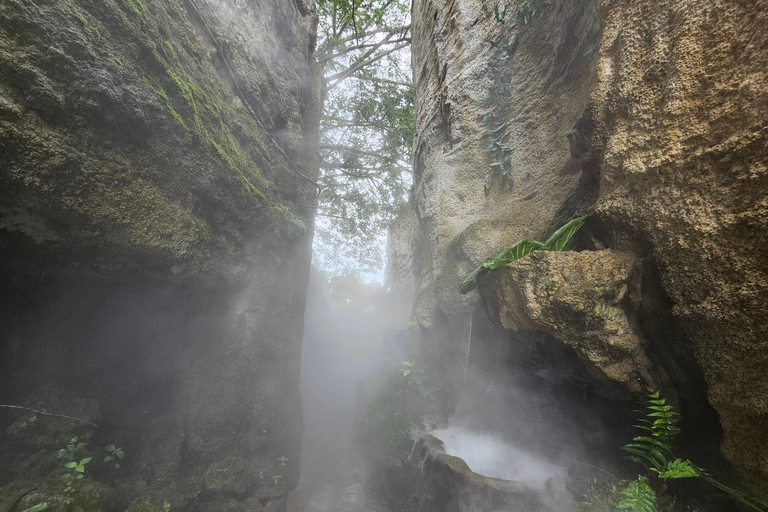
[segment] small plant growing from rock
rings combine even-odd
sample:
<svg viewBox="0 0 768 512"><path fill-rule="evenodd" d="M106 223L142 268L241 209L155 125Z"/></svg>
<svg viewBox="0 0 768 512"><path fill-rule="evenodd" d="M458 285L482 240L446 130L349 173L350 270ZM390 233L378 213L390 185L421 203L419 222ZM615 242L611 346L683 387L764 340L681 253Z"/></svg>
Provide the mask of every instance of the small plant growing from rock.
<svg viewBox="0 0 768 512"><path fill-rule="evenodd" d="M551 251L565 251L569 250L572 238L584 223L588 216L584 215L568 222L553 233L546 242L542 243L534 240L526 239L519 241L493 258L489 258L479 267L460 285L459 290L461 294L465 294L475 288L478 277L488 271L493 270L519 259L536 250Z"/></svg>
<svg viewBox="0 0 768 512"><path fill-rule="evenodd" d="M73 461L66 463L64 467L71 470L71 471L62 476L62 479L66 485L64 492L69 493L74 492L77 481L84 478L85 465L89 463L92 459L91 457L86 457L77 462Z"/></svg>
<svg viewBox="0 0 768 512"><path fill-rule="evenodd" d="M109 454L104 458L104 462L110 463L114 461L114 468L120 468L119 460L123 459L125 454L121 448L114 445L109 445L105 448Z"/></svg>
<svg viewBox="0 0 768 512"><path fill-rule="evenodd" d="M282 456L276 459L280 462L281 467L282 466L286 466L289 459L284 456Z"/></svg>
<svg viewBox="0 0 768 512"><path fill-rule="evenodd" d="M58 453L58 458L63 458L69 461L74 461L75 453L81 449L86 446L86 443L80 442L78 437L73 437L65 448L60 449Z"/></svg>
<svg viewBox="0 0 768 512"><path fill-rule="evenodd" d="M169 512L171 508L171 503L167 501L164 501L163 506L163 508L162 506L164 512Z"/></svg>
<svg viewBox="0 0 768 512"><path fill-rule="evenodd" d="M729 487L711 477L706 470L693 464L690 460L685 460L675 457L672 445L674 438L681 431L676 425L680 416L658 391L648 390L644 404L647 411L635 426L642 432L622 449L630 454L625 458L645 466L649 474L631 482L621 493L626 497L617 505L617 509L635 512L656 512L656 493L649 483L652 475L664 480L686 478L700 478L738 502L749 510L760 512L768 512L768 501L747 494Z"/></svg>
<svg viewBox="0 0 768 512"><path fill-rule="evenodd" d="M282 478L283 478L282 475L274 475L273 474L272 479L275 485L277 485Z"/></svg>

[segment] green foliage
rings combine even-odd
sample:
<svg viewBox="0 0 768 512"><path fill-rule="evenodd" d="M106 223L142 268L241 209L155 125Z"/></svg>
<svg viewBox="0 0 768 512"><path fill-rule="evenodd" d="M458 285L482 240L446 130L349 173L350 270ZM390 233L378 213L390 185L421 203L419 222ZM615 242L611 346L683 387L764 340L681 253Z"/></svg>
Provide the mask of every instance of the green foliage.
<svg viewBox="0 0 768 512"><path fill-rule="evenodd" d="M123 459L125 454L121 448L114 445L108 445L106 448L108 455L104 458L104 462L114 462L114 468L120 468L119 460Z"/></svg>
<svg viewBox="0 0 768 512"><path fill-rule="evenodd" d="M295 215L291 210L289 206L284 205L280 204L280 205L272 206L273 210L277 211L283 219L287 221L291 226L295 227L302 237L307 234L307 229L305 221L302 217Z"/></svg>
<svg viewBox="0 0 768 512"><path fill-rule="evenodd" d="M406 24L410 3L403 0L321 0L316 3L319 16L317 60L323 67L327 88L321 127L321 166L318 181L321 187L314 248L316 262L327 271L340 274L355 268L371 271L382 268L384 235L388 226L405 203L410 185L410 167L413 132L413 91L409 67L410 26Z"/></svg>
<svg viewBox="0 0 768 512"><path fill-rule="evenodd" d="M286 466L289 459L284 456L282 456L276 459L279 461L281 466Z"/></svg>
<svg viewBox="0 0 768 512"><path fill-rule="evenodd" d="M40 512L49 508L51 506L47 503L41 503L25 509L21 512Z"/></svg>
<svg viewBox="0 0 768 512"><path fill-rule="evenodd" d="M273 475L272 478L274 484L277 485L279 482L283 477L282 475Z"/></svg>
<svg viewBox="0 0 768 512"><path fill-rule="evenodd" d="M58 453L57 457L66 459L67 461L71 461L75 458L75 453L85 447L87 443L79 442L79 437L73 437L65 448L60 449Z"/></svg>
<svg viewBox="0 0 768 512"><path fill-rule="evenodd" d="M431 398L437 390L426 387L425 388L423 374L424 376L424 369L416 366L415 362L408 362L406 361L401 363L401 368L398 370L409 387L413 384L418 389L419 393L422 398Z"/></svg>
<svg viewBox="0 0 768 512"><path fill-rule="evenodd" d="M672 444L673 439L681 431L674 425L678 422L679 415L672 406L667 404L665 398L661 398L658 391L654 392L649 391L647 395L645 405L648 410L646 416L639 418L639 424L634 426L643 431L644 435L635 437L632 443L625 445L622 449L631 454L625 458L646 466L657 474L666 470L669 458L673 457Z"/></svg>
<svg viewBox="0 0 768 512"><path fill-rule="evenodd" d="M498 254L495 258L489 258L479 267L460 285L459 290L461 294L465 294L475 288L478 277L488 271L493 270L519 259L536 250L553 251L564 251L569 249L572 237L584 223L588 215L573 219L560 228L544 243L529 239L525 239L517 242L507 249Z"/></svg>
<svg viewBox="0 0 768 512"><path fill-rule="evenodd" d="M669 461L665 467L658 474L659 477L663 479L675 479L695 477L701 476L703 470L699 469L688 460L684 461L678 458L674 460Z"/></svg>
<svg viewBox="0 0 768 512"><path fill-rule="evenodd" d="M169 512L171 508L171 503L167 501L164 501L163 506L163 508L162 506L164 512Z"/></svg>
<svg viewBox="0 0 768 512"><path fill-rule="evenodd" d="M370 429L378 422L383 420L390 415L394 405L394 401L391 392L386 389L380 392L367 406L363 422L364 429Z"/></svg>
<svg viewBox="0 0 768 512"><path fill-rule="evenodd" d="M514 0L518 24L522 25L526 25L532 21L538 11L541 12L546 5L537 0Z"/></svg>
<svg viewBox="0 0 768 512"><path fill-rule="evenodd" d="M426 370L413 362L402 362L398 371L399 375L391 376L381 391L368 405L363 422L368 437L375 450L377 457L387 466L415 465L413 456L418 439L422 434L444 426L444 419L437 412L434 398L438 389L430 387L432 379Z"/></svg>
<svg viewBox="0 0 768 512"><path fill-rule="evenodd" d="M619 510L628 510L632 512L656 512L657 508L657 499L656 494L643 477L637 477L639 478L631 483L620 493L626 497L615 506Z"/></svg>
<svg viewBox="0 0 768 512"><path fill-rule="evenodd" d="M84 478L85 467L92 459L90 456L82 459L78 462L72 461L65 464L64 467L72 471L70 471L61 477L65 485L64 493L71 493L75 491L77 481Z"/></svg>
<svg viewBox="0 0 768 512"><path fill-rule="evenodd" d="M760 512L768 512L768 500L752 496L727 486L711 477L703 468L697 466L690 461L674 457L673 444L674 437L681 431L676 425L680 416L657 391L648 390L644 404L647 411L636 411L642 415L635 427L641 431L641 435L634 438L632 442L622 448L630 454L626 458L642 465L663 480L687 478L700 478L748 508ZM637 489L630 490L631 484L622 493L629 498L630 494L635 498ZM639 508L629 510L655 510ZM638 480L644 480L642 476Z"/></svg>

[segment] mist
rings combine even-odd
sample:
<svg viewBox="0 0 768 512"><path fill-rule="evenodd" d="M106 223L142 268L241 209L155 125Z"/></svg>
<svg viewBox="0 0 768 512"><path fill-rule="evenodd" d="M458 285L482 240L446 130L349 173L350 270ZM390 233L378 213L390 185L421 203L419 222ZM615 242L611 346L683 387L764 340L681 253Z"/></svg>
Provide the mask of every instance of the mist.
<svg viewBox="0 0 768 512"><path fill-rule="evenodd" d="M510 341L506 333L492 325L479 309L472 317L471 335L453 396L454 406L447 402L448 374L428 365L429 356L413 323L407 325L404 306L382 284L364 284L360 278L328 278L321 272L313 269L307 306L302 361L302 396L305 426L299 487L291 496L291 512L328 510L347 511L444 510L440 500L453 500L456 507L486 507L488 490L464 490L461 497L450 497L436 481L442 478L422 440L437 437L446 455L460 458L476 476L462 475L466 482L482 481L492 490L501 479L514 491L504 500L520 500L521 493L533 496L538 510L563 512L576 510L573 483L586 481L603 471L616 471L616 458L625 429L615 427L627 420L626 410L565 382L554 368L534 367L535 342L527 340ZM405 440L397 438L400 419L407 419ZM382 407L382 395L391 401ZM468 484L457 482L456 489Z"/></svg>

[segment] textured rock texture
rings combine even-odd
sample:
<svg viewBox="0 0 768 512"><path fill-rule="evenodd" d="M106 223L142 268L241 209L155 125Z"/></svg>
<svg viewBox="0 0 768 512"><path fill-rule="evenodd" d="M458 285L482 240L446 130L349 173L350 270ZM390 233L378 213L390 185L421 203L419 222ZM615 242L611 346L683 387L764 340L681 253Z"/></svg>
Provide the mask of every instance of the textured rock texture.
<svg viewBox="0 0 768 512"><path fill-rule="evenodd" d="M480 512L490 510L505 510L511 512L555 512L569 508L570 504L563 503L551 489L542 489L519 482L486 477L472 471L463 459L446 454L442 440L428 434L419 438L418 445L424 469L417 478L419 490L418 496L419 510L430 511L455 510L461 512Z"/></svg>
<svg viewBox="0 0 768 512"><path fill-rule="evenodd" d="M124 497L146 496L156 504L169 500L174 508L231 506L231 499L263 505L277 502L296 481L298 463L280 467L279 456L298 462L302 427L299 387L299 362L316 190L308 177L315 175L321 86L312 58L316 20L312 6L301 1L115 0L8 1L0 3L0 292L3 331L0 335L1 399L67 415L67 404L36 388L49 383L97 403L88 418L102 427L88 447L97 462L99 444L122 444L127 456L119 474L91 465L95 474L116 479ZM57 461L32 465L29 453L55 453L61 446L58 438L26 445L24 426L53 419L3 410L0 420L3 460L14 461L0 470L0 483L38 480L59 466ZM74 423L66 427L87 436L89 427Z"/></svg>
<svg viewBox="0 0 768 512"><path fill-rule="evenodd" d="M421 263L413 268L417 289L414 313L431 345L434 361L453 369L445 375L447 387L461 378L468 320L477 295L459 296L456 287L481 261L522 238L544 239L567 219L591 210L593 214L577 237L575 249L612 249L611 261L624 255L636 264L638 290L619 308L629 320L615 333L590 338L595 366L633 391L638 385L629 375L638 374L643 385L669 381L668 392L680 395L684 407L701 411L707 401L716 411L723 430L722 451L752 484L763 489L768 478L768 372L766 308L768 301L768 264L761 255L766 249L768 170L766 114L768 107L768 2L569 0L538 2L539 12L529 24L520 25L511 6L505 25L494 21L494 2L419 0L415 1L413 57L416 98L415 190L412 208L419 221L417 253L408 257ZM497 274L503 285L491 273L483 280L486 295L516 314L513 326L546 331L575 346L584 346L587 334L567 340L558 328L581 300L611 303L613 293L598 298L585 290L615 282L615 275L577 274L577 258L559 255L532 256ZM491 107L486 100L490 62L500 55L488 41L507 43L512 50L505 69L511 74L512 103L505 111L512 131L508 138L513 164L511 188L493 187L488 197L483 196L483 178L491 161L480 119ZM561 276L583 296L560 308L549 308L550 299L534 293L554 290L535 276ZM593 316L577 314L567 333L590 333ZM633 361L631 370L605 363L624 345L623 362ZM611 331L607 316L601 318L603 333Z"/></svg>
<svg viewBox="0 0 768 512"><path fill-rule="evenodd" d="M668 384L667 380L652 363L646 352L644 341L637 333L624 309L637 291L637 280L632 259L627 254L617 254L608 249L603 251L563 252L537 251L531 255L481 277L481 296L491 316L505 328L517 331L526 330L546 333L574 348L578 355L592 364L602 375L635 393L642 393L646 385L657 389ZM602 393L611 395L611 388L606 388Z"/></svg>

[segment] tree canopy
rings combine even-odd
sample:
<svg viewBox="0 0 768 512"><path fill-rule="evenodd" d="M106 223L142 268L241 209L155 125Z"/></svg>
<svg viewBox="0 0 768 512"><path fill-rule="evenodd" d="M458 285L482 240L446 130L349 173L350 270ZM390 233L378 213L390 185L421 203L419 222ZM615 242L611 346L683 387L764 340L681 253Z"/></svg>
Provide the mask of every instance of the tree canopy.
<svg viewBox="0 0 768 512"><path fill-rule="evenodd" d="M386 228L405 202L411 182L411 149L413 134L413 91L410 73L410 28L409 5L402 0L319 0L317 6L319 17L317 60L323 67L326 86L326 95L321 126L321 167L318 182L321 187L315 245L316 263L332 273L342 273L352 268L373 271L382 267Z"/></svg>

